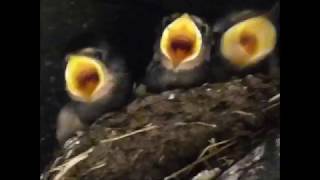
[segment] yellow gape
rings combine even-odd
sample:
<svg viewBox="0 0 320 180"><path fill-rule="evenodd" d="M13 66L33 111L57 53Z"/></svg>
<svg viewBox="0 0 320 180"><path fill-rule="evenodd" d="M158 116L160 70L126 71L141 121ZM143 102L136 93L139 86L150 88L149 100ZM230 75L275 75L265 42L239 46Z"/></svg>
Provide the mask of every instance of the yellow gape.
<svg viewBox="0 0 320 180"><path fill-rule="evenodd" d="M89 57L78 55L71 55L69 57L67 66L65 72L66 87L68 92L77 100L85 102L91 102L92 98L96 91L97 91L104 85L106 77L106 70L104 65L99 61Z"/></svg>
<svg viewBox="0 0 320 180"><path fill-rule="evenodd" d="M270 21L270 20L262 16L248 19L237 24L228 29L224 34L221 41L220 48L222 55L233 65L239 68L244 68L256 64L262 60L268 55L272 52L275 47L276 43L276 30L274 26Z"/></svg>
<svg viewBox="0 0 320 180"><path fill-rule="evenodd" d="M193 21L188 14L184 14L175 20L165 28L162 34L160 45L161 51L172 63L173 67L177 67L180 63L190 61L194 59L194 58L198 56L201 50L202 42L202 38L201 33L196 25Z"/></svg>

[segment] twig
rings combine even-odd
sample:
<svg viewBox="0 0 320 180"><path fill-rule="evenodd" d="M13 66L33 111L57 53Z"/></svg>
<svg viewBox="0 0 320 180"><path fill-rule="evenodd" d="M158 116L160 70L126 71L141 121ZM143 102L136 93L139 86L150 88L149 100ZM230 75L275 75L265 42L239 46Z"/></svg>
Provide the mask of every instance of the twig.
<svg viewBox="0 0 320 180"><path fill-rule="evenodd" d="M245 116L249 116L253 118L256 118L256 116L252 113L247 112L239 110L231 112L234 114L237 114Z"/></svg>
<svg viewBox="0 0 320 180"><path fill-rule="evenodd" d="M193 125L193 124L200 125L208 127L214 128L218 127L214 124L210 124L202 122L190 122L188 123L184 122L180 122L175 124L178 126Z"/></svg>
<svg viewBox="0 0 320 180"><path fill-rule="evenodd" d="M280 93L274 96L267 101L270 103L276 101L280 99Z"/></svg>
<svg viewBox="0 0 320 180"><path fill-rule="evenodd" d="M211 149L220 145L225 144L233 140L235 138L230 138L232 139L222 141L220 142L211 144L206 147L201 153L198 157L197 160L198 160L204 156L206 152L207 152ZM187 169L186 172L189 173L191 169L188 171ZM211 165L207 164L205 165L209 166Z"/></svg>
<svg viewBox="0 0 320 180"><path fill-rule="evenodd" d="M276 107L280 105L280 102L273 104L269 106L262 110L265 112L269 110L274 108L275 107Z"/></svg>
<svg viewBox="0 0 320 180"><path fill-rule="evenodd" d="M206 170L202 171L192 178L192 180L210 179L214 179L221 173L221 169L219 168L215 168L211 170Z"/></svg>
<svg viewBox="0 0 320 180"><path fill-rule="evenodd" d="M59 160L63 158L62 157L61 155L60 157L56 158L52 165L50 167L50 171L48 172L53 172L56 167L56 166L59 162Z"/></svg>
<svg viewBox="0 0 320 180"><path fill-rule="evenodd" d="M225 144L231 141L231 139L227 140L225 140L220 142L209 145L203 150L197 159L199 159L204 156L204 155L206 152L214 147L216 147L220 145Z"/></svg>
<svg viewBox="0 0 320 180"><path fill-rule="evenodd" d="M178 175L188 170L198 164L209 159L215 155L221 152L231 146L235 144L236 142L237 141L232 141L234 142L231 142L218 150L214 152L202 157L202 158L197 160L183 168L164 178L164 180L169 180L175 178L177 178Z"/></svg>
<svg viewBox="0 0 320 180"><path fill-rule="evenodd" d="M43 180L47 180L51 173L55 171L58 171L58 169L54 170L55 167L56 169L56 166L62 158L62 156L59 156L59 158L58 156L49 168L50 169L46 172L42 174L42 178L39 179Z"/></svg>
<svg viewBox="0 0 320 180"><path fill-rule="evenodd" d="M136 134L152 130L158 128L158 126L154 126L155 125L151 126L148 126L144 128L128 133L114 138L106 139L100 141L100 143L106 143L111 142L125 138Z"/></svg>
<svg viewBox="0 0 320 180"><path fill-rule="evenodd" d="M93 147L84 152L76 156L65 163L56 168L55 168L52 170L57 169L61 171L52 179L55 180L59 180L74 166L81 161L87 158L89 154L93 151Z"/></svg>
<svg viewBox="0 0 320 180"><path fill-rule="evenodd" d="M210 124L202 122L194 122L194 124L196 124L209 127L215 128L218 127L214 124Z"/></svg>
<svg viewBox="0 0 320 180"><path fill-rule="evenodd" d="M97 165L89 169L80 176L82 176L87 175L85 174L89 174L88 173L100 168L105 166L107 164L104 162L95 163L97 164Z"/></svg>

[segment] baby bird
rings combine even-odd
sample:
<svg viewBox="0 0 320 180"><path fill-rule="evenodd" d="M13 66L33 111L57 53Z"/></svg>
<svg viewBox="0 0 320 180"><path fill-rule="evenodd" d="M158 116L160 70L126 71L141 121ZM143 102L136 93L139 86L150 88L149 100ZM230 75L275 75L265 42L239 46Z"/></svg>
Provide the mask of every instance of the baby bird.
<svg viewBox="0 0 320 180"><path fill-rule="evenodd" d="M126 104L131 94L132 88L132 81L124 59L116 53L106 41L99 39L92 39L82 46L82 47L67 54L66 59L67 63L65 71L65 75L66 89L71 100L68 104L63 107L58 116L57 121L57 126L56 137L61 145L78 131L84 129L94 122L98 118L105 113L121 107Z"/></svg>
<svg viewBox="0 0 320 180"><path fill-rule="evenodd" d="M278 21L280 8L279 2L272 9L272 10L266 13L251 10L247 10L231 14L215 23L213 29L215 45L214 51L212 51L211 80L217 81L222 80L226 80L232 76L243 76L248 74L260 72L261 73L270 73L279 68L279 57L275 52L277 44L279 31L279 25Z"/></svg>
<svg viewBox="0 0 320 180"><path fill-rule="evenodd" d="M200 85L206 81L210 67L209 66L211 42L210 33L210 28L205 21L194 15L185 14L174 14L168 17L165 17L162 22L160 29L159 27L160 32L154 46L154 55L146 70L144 82L149 92L159 92L172 89L181 88L188 88Z"/></svg>

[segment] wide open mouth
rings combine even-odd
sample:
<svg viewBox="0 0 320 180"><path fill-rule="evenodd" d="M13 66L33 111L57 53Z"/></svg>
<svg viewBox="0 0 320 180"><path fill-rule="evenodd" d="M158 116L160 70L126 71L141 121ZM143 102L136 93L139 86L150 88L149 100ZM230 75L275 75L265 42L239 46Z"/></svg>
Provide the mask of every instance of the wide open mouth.
<svg viewBox="0 0 320 180"><path fill-rule="evenodd" d="M90 102L95 93L105 84L106 74L105 66L99 61L89 57L85 56L80 56L74 55L69 57L67 66L65 72L65 77L67 89L72 96L78 100L86 102Z"/></svg>
<svg viewBox="0 0 320 180"><path fill-rule="evenodd" d="M266 18L261 16L248 19L237 24L228 29L223 35L221 42L221 52L226 59L238 67L245 67L249 65L255 64L259 62L272 52L275 47L276 43L276 31L274 25Z"/></svg>
<svg viewBox="0 0 320 180"><path fill-rule="evenodd" d="M200 52L202 43L202 39L201 34L198 28L188 14L185 14L180 17L167 26L163 32L161 39L160 45L162 53L169 59L174 67L176 67L183 62L189 61L197 57Z"/></svg>

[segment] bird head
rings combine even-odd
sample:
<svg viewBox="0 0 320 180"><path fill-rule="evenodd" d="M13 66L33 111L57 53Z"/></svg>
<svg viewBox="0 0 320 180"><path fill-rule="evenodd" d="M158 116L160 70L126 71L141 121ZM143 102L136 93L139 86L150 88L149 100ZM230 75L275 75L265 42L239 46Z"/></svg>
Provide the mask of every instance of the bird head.
<svg viewBox="0 0 320 180"><path fill-rule="evenodd" d="M183 64L187 62L194 61L200 55L202 48L203 43L203 39L201 31L197 24L198 23L194 17L186 13L185 13L175 19L165 27L162 33L160 41L160 52L167 58L165 58L169 63L173 69L174 69Z"/></svg>
<svg viewBox="0 0 320 180"><path fill-rule="evenodd" d="M112 85L112 75L101 58L101 53L92 48L87 48L75 53L70 54L66 57L67 65L65 71L66 88L72 99L86 103L90 103L100 98L108 93L108 91Z"/></svg>

